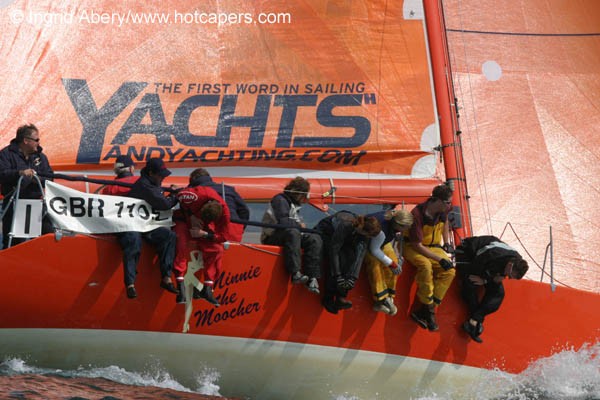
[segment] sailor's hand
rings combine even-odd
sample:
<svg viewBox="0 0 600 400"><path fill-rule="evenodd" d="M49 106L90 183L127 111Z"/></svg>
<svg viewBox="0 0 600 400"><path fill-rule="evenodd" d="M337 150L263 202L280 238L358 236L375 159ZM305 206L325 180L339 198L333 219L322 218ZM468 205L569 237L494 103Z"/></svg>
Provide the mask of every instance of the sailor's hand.
<svg viewBox="0 0 600 400"><path fill-rule="evenodd" d="M208 236L208 232L198 227L194 227L189 230L192 237L193 238L204 238Z"/></svg>
<svg viewBox="0 0 600 400"><path fill-rule="evenodd" d="M355 279L352 277L348 277L345 279L344 280L341 288L344 290L350 290L354 288L355 284Z"/></svg>
<svg viewBox="0 0 600 400"><path fill-rule="evenodd" d="M480 277L481 276L473 275L469 275L468 278L470 282L477 286L485 285L487 282L485 279Z"/></svg>
<svg viewBox="0 0 600 400"><path fill-rule="evenodd" d="M199 218L194 215L193 214L190 218L190 224L192 228L197 228L202 229L204 226L204 222Z"/></svg>
<svg viewBox="0 0 600 400"><path fill-rule="evenodd" d="M336 279L336 283L338 290L346 291L350 290L354 287L355 283L355 278L351 277L346 278L339 275Z"/></svg>
<svg viewBox="0 0 600 400"><path fill-rule="evenodd" d="M400 275L402 271L402 266L393 261L392 262L389 266L388 266L391 270L394 275Z"/></svg>
<svg viewBox="0 0 600 400"><path fill-rule="evenodd" d="M37 174L35 170L31 169L24 169L26 170L21 170L19 171L19 175L22 176L29 178L30 178Z"/></svg>
<svg viewBox="0 0 600 400"><path fill-rule="evenodd" d="M446 271L454 267L451 261L447 259L443 258L439 261L440 266Z"/></svg>

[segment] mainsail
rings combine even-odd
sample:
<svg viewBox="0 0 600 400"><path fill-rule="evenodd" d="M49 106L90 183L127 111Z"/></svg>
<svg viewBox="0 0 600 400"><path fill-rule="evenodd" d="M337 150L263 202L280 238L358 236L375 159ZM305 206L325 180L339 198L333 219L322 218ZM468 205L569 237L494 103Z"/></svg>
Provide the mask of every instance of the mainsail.
<svg viewBox="0 0 600 400"><path fill-rule="evenodd" d="M521 252L528 251L541 266L552 228L554 243L554 275L560 282L582 289L600 292L600 250L596 244L600 241L600 211L597 206L600 199L598 180L600 173L600 51L600 3L594 0L562 1L467 1L444 0L448 42L459 109L467 177L471 196L472 220L475 234L501 234L506 227L505 239L517 244L517 238L522 241ZM537 267L527 275L533 279L540 279L541 273ZM518 237L507 226L511 224Z"/></svg>

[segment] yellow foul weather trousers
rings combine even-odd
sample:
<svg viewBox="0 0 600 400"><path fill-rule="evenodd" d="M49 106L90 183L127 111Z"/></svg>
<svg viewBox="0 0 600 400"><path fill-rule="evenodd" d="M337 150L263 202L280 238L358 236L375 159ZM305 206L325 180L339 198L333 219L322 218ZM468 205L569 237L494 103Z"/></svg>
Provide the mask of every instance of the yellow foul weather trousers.
<svg viewBox="0 0 600 400"><path fill-rule="evenodd" d="M367 271L373 297L377 302L388 297L394 298L396 291L397 276L392 273L391 269L383 264L369 252L367 252L364 263ZM398 263L398 258L394 250L391 241L383 246L382 250L386 256L390 257L394 262Z"/></svg>
<svg viewBox="0 0 600 400"><path fill-rule="evenodd" d="M426 257L417 252L411 244L406 240L403 247L403 257L416 268L417 297L422 304L441 303L455 275L455 269L444 270L437 261ZM432 226L428 225L424 225L422 229L423 236L422 243L429 248L430 251L442 258L448 258L448 256L441 247L444 223L440 222Z"/></svg>
<svg viewBox="0 0 600 400"><path fill-rule="evenodd" d="M424 304L430 304L435 301L438 305L442 301L455 275L455 269L444 270L438 262L424 256L417 252L409 243L405 243L404 248L404 258L416 268L416 273L415 280L417 284L417 296L420 302ZM447 254L440 248L435 247L430 247L429 250L443 258L448 258Z"/></svg>

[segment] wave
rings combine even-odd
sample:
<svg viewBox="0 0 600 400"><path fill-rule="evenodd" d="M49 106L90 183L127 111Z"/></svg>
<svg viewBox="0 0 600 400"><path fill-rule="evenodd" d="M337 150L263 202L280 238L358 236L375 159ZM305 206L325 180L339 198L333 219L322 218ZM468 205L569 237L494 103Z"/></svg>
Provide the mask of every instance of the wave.
<svg viewBox="0 0 600 400"><path fill-rule="evenodd" d="M565 349L547 358L536 361L520 374L511 374L495 369L484 372L481 380L470 389L468 399L477 400L600 400L600 342L592 345L585 345L579 349ZM45 368L28 365L26 361L16 358L4 359L0 366L0 377L34 376L36 380L55 377L66 379L73 385L80 384L80 381L90 379L103 379L135 389L137 387L156 388L206 396L221 396L219 383L220 375L218 371L205 367L196 374L196 389L185 387L171 376L167 370L158 363L146 367L143 373L128 371L118 366L99 368L91 366L82 366L74 370L65 370ZM457 388L449 386L444 393L425 393L412 400L453 400ZM330 400L366 400L349 393L331 395ZM86 381L88 390L94 390L95 386ZM45 384L46 388L52 391L51 385ZM377 393L373 393L373 398L378 399ZM153 396L161 396L154 391ZM181 399L189 397L172 397Z"/></svg>
<svg viewBox="0 0 600 400"><path fill-rule="evenodd" d="M489 371L475 389L474 393L485 393L488 388L504 387L502 396L495 396L493 400L600 400L600 342L593 344L587 344L578 349L571 348L560 351L549 357L535 361L524 371L516 375L507 374L497 370ZM488 398L483 396L482 400Z"/></svg>
<svg viewBox="0 0 600 400"><path fill-rule="evenodd" d="M186 387L173 378L166 369L157 364L148 366L143 373L128 371L118 366L110 366L101 368L89 366L81 366L76 370L66 370L36 367L28 365L25 361L18 358L7 358L0 365L0 376L14 377L20 375L28 375L51 376L65 378L100 378L124 385L143 387L151 387L169 389L180 392L194 393L211 396L221 396L219 392L220 388L217 383L220 377L219 371L208 368L202 369L196 376L197 387L193 389Z"/></svg>

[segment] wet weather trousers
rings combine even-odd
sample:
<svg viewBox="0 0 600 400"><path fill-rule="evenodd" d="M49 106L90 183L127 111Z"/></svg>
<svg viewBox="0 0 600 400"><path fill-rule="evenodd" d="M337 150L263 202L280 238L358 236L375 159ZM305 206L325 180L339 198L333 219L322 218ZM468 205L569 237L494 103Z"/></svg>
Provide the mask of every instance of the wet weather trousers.
<svg viewBox="0 0 600 400"><path fill-rule="evenodd" d="M117 234L117 240L123 251L124 281L125 287L134 284L137 273L137 269L142 247L142 240L148 242L154 249L158 255L160 272L162 277L170 277L172 271L175 254L176 238L174 232L164 227L160 227L148 232L123 232Z"/></svg>
<svg viewBox="0 0 600 400"><path fill-rule="evenodd" d="M455 276L455 269L453 268L446 270L443 269L438 262L422 255L415 250L410 243L405 243L403 254L405 259L416 268L416 273L415 280L417 284L417 297L422 304L441 303L445 295ZM448 259L448 255L439 247L428 247L431 251L440 257Z"/></svg>
<svg viewBox="0 0 600 400"><path fill-rule="evenodd" d="M468 279L468 275L466 273L462 280L461 294L467 305L469 310L469 317L481 323L483 323L486 316L498 310L502 303L505 295L505 291L502 282L498 283L489 280L485 285L475 285ZM483 288L484 293L480 300L479 289Z"/></svg>
<svg viewBox="0 0 600 400"><path fill-rule="evenodd" d="M200 279L205 285L212 286L217 278L222 273L222 262L224 251L224 247L223 243L215 242L211 240L202 238L192 238L190 234L188 224L182 221L176 221L174 231L177 237L176 246L176 253L174 265L174 274L177 281L182 281L187 271L188 263L190 259L190 252L197 249L201 251L203 263L203 270L202 268L203 279Z"/></svg>
<svg viewBox="0 0 600 400"><path fill-rule="evenodd" d="M283 248L284 264L287 271L290 275L301 270L301 266L304 266L303 273L309 277L320 278L320 272L321 254L323 242L320 235L313 233L304 233L296 229L288 228L290 229L279 229L265 239L264 244L282 246Z"/></svg>
<svg viewBox="0 0 600 400"><path fill-rule="evenodd" d="M381 301L388 297L394 298L396 291L397 276L393 274L392 270L387 266L382 263L369 252L367 252L364 262L370 284L371 290L373 297L376 301ZM390 258L396 263L398 263L398 258L392 246L392 242L388 242L383 246L382 250L386 256Z"/></svg>

